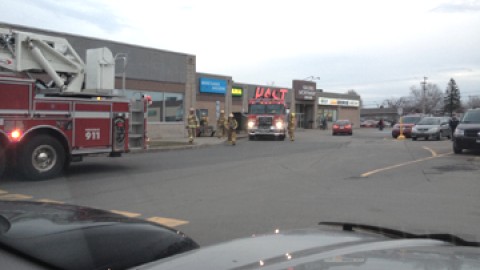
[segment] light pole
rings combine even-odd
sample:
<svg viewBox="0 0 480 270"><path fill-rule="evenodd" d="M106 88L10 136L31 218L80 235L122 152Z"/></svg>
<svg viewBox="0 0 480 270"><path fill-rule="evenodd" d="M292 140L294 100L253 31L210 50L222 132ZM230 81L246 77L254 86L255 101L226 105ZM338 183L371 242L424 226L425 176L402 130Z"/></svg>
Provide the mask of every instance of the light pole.
<svg viewBox="0 0 480 270"><path fill-rule="evenodd" d="M425 115L426 111L426 99L425 101L426 93L425 95L426 91L427 77L424 77L424 81L420 84L422 84L423 93L422 100L422 114Z"/></svg>

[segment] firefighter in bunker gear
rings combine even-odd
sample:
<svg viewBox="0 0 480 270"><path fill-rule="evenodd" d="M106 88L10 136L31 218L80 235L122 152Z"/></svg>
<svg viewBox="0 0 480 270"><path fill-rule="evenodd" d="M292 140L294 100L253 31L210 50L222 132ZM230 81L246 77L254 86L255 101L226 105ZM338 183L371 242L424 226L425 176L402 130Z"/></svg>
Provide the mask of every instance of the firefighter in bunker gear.
<svg viewBox="0 0 480 270"><path fill-rule="evenodd" d="M290 141L294 141L295 139L294 130L295 132L295 113L293 112L289 114L288 119L288 132L290 140Z"/></svg>
<svg viewBox="0 0 480 270"><path fill-rule="evenodd" d="M202 116L200 122L201 130L201 134L203 134L203 136L209 132L208 123L208 117L204 111L202 114Z"/></svg>
<svg viewBox="0 0 480 270"><path fill-rule="evenodd" d="M232 113L230 113L229 116L227 123L226 128L228 132L228 142L233 145L237 144L236 143L236 130L238 127L238 123L234 117Z"/></svg>
<svg viewBox="0 0 480 270"><path fill-rule="evenodd" d="M196 135L196 130L199 126L199 122L195 114L195 112L194 108L190 108L189 114L187 120L187 125L186 127L188 131L189 141L190 144L193 144L194 139Z"/></svg>
<svg viewBox="0 0 480 270"><path fill-rule="evenodd" d="M217 121L217 136L219 139L224 138L226 133L225 124L226 123L225 114L224 110L221 110L220 113L219 117Z"/></svg>

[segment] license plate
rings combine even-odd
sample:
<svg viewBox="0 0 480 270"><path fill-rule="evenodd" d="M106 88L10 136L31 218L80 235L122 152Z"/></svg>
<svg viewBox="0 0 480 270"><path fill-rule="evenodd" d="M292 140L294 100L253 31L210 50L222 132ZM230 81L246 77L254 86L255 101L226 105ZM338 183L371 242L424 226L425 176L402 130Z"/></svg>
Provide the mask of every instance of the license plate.
<svg viewBox="0 0 480 270"><path fill-rule="evenodd" d="M344 127L340 127L340 129L344 129Z"/></svg>

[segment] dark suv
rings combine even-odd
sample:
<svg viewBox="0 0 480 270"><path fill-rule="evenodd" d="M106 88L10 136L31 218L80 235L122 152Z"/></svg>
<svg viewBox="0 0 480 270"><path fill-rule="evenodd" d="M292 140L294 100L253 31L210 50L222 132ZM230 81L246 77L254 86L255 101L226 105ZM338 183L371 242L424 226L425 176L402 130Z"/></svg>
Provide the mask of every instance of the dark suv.
<svg viewBox="0 0 480 270"><path fill-rule="evenodd" d="M456 128L454 132L453 141L453 149L456 154L461 153L463 149L480 150L480 108L476 109L471 109L466 112L463 117L459 124Z"/></svg>

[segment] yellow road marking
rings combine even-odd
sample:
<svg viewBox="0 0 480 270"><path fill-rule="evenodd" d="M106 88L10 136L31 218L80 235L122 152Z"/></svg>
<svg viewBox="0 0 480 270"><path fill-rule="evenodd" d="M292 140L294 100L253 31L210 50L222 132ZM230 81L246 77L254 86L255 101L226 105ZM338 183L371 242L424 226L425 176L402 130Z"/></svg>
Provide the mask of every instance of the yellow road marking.
<svg viewBox="0 0 480 270"><path fill-rule="evenodd" d="M174 227L186 224L190 223L189 222L184 220L173 219L160 217L152 217L147 219L147 220L153 222L163 225L171 227Z"/></svg>
<svg viewBox="0 0 480 270"><path fill-rule="evenodd" d="M64 204L64 202L54 200L48 199L40 199L36 201L38 202L51 203Z"/></svg>
<svg viewBox="0 0 480 270"><path fill-rule="evenodd" d="M373 174L384 171L400 167L428 160L449 155L450 155L454 152L448 152L450 153L441 154L437 154L434 156L429 157L415 160L397 164L374 170L361 174L361 177L367 177Z"/></svg>
<svg viewBox="0 0 480 270"><path fill-rule="evenodd" d="M21 194L4 194L0 195L0 200L24 200L31 199L32 197L32 196Z"/></svg>
<svg viewBox="0 0 480 270"><path fill-rule="evenodd" d="M174 227L186 224L190 222L183 220L175 219L160 217L151 217L146 220L170 227ZM34 198L28 195L20 194L13 194L6 191L0 189L0 200L26 200ZM110 210L110 212L122 215L128 217L132 218L137 217L142 215L139 213L135 213L126 211L114 210ZM51 203L64 204L64 202L48 199L44 198L44 199L35 200L38 202Z"/></svg>
<svg viewBox="0 0 480 270"><path fill-rule="evenodd" d="M435 151L428 147L424 146L423 145L423 149L430 151L432 155L432 157L436 157L438 155Z"/></svg>
<svg viewBox="0 0 480 270"><path fill-rule="evenodd" d="M117 210L110 210L110 212L122 215L128 217L130 217L131 218L140 216L142 214L130 212Z"/></svg>

